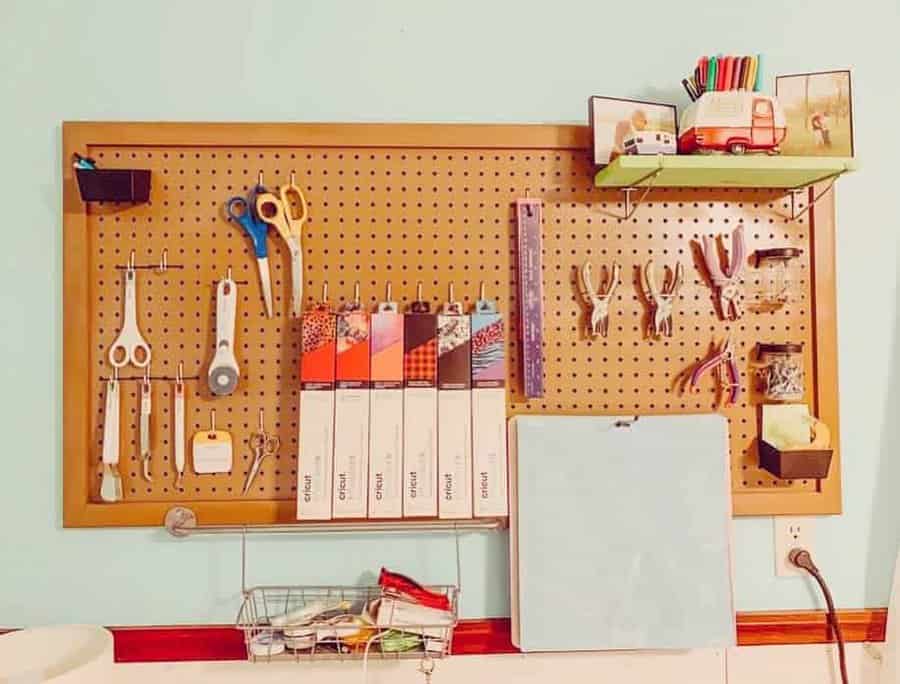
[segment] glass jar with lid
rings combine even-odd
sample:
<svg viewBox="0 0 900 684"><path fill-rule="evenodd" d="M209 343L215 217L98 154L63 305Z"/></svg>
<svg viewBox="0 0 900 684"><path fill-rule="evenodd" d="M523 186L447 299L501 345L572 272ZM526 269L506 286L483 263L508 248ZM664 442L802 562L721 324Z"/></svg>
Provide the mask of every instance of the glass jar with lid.
<svg viewBox="0 0 900 684"><path fill-rule="evenodd" d="M759 364L760 389L766 400L776 402L801 401L805 393L805 382L803 348L802 343L766 344L760 343L757 348L757 353Z"/></svg>

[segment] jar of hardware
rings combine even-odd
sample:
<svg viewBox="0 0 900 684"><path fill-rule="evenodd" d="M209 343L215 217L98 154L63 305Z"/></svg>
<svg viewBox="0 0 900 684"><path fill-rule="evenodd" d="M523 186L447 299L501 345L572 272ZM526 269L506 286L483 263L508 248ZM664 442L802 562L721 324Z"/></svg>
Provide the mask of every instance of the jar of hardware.
<svg viewBox="0 0 900 684"><path fill-rule="evenodd" d="M759 365L760 389L766 400L776 402L802 401L804 394L804 375L803 344L758 344L757 351Z"/></svg>

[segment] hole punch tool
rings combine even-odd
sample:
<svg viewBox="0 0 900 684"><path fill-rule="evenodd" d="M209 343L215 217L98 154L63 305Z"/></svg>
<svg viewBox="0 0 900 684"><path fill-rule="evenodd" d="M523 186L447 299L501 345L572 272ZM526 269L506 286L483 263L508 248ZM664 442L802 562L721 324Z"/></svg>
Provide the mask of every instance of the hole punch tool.
<svg viewBox="0 0 900 684"><path fill-rule="evenodd" d="M103 430L101 483L100 488L100 497L104 502L111 503L122 500L122 482L118 471L119 455L120 425L120 399L118 369L114 368L112 377L107 380Z"/></svg>
<svg viewBox="0 0 900 684"><path fill-rule="evenodd" d="M302 244L302 229L308 215L307 203L303 192L295 183L295 175L292 171L289 184L280 186L277 196L269 192L262 192L256 196L255 210L262 221L274 227L288 247L291 259L291 281L292 285L291 312L292 317L299 317L302 312L303 261Z"/></svg>
<svg viewBox="0 0 900 684"><path fill-rule="evenodd" d="M585 301L591 308L587 328L587 334L593 338L599 336L606 337L608 332L609 312L609 303L620 281L620 266L614 261L612 267L609 271L608 281L604 283L603 277L595 290L592 283L592 267L590 261L585 261L581 268L582 296Z"/></svg>
<svg viewBox="0 0 900 684"><path fill-rule="evenodd" d="M661 289L657 287L654 274L654 263L651 258L646 264L644 268L645 294L652 307L652 314L648 324L647 335L658 339L663 336L671 337L673 333L672 316L675 297L684 280L683 266L680 262L676 262L674 269L666 269L666 274Z"/></svg>
<svg viewBox="0 0 900 684"><path fill-rule="evenodd" d="M735 360L734 348L730 336L725 338L721 346L714 348L710 356L697 365L690 376L690 386L693 390L698 386L700 379L705 372L711 370L715 374L716 380L722 396L726 396L726 405L735 405L741 397L740 375Z"/></svg>
<svg viewBox="0 0 900 684"><path fill-rule="evenodd" d="M217 396L229 396L235 391L239 378L239 368L234 353L234 341L237 300L237 288L229 267L226 277L218 282L216 298L216 350L208 372L208 383L210 391Z"/></svg>
<svg viewBox="0 0 900 684"><path fill-rule="evenodd" d="M138 328L137 315L135 254L132 250L127 267L123 272L125 295L123 310L123 324L119 334L109 350L109 361L114 368L122 368L130 363L136 367L143 368L149 365L151 358L151 349Z"/></svg>
<svg viewBox="0 0 900 684"><path fill-rule="evenodd" d="M257 431L251 434L249 441L251 449L254 453L254 458L245 480L242 495L246 496L259 471L262 464L266 457L274 455L278 450L280 446L280 440L278 436L270 435L265 431L264 424L264 412L261 407L259 410L259 422Z"/></svg>
<svg viewBox="0 0 900 684"><path fill-rule="evenodd" d="M257 264L259 278L267 317L272 318L273 312L271 278L266 240L268 227L266 222L260 219L256 212L257 197L266 192L261 172L256 186L250 190L246 197L236 196L229 199L225 206L227 216L241 226L250 238L252 243Z"/></svg>
<svg viewBox="0 0 900 684"><path fill-rule="evenodd" d="M732 247L729 260L725 267L722 267L717 245L717 241L704 234L702 252L705 265L718 298L720 314L724 320L736 320L742 316L740 278L744 267L745 253L745 247L743 227L739 226L732 233Z"/></svg>
<svg viewBox="0 0 900 684"><path fill-rule="evenodd" d="M150 467L151 458L150 437L150 424L152 409L150 374L150 368L149 364L145 367L144 376L141 381L140 390L140 416L139 433L140 459L142 463L142 474L144 479L148 482L152 482Z"/></svg>

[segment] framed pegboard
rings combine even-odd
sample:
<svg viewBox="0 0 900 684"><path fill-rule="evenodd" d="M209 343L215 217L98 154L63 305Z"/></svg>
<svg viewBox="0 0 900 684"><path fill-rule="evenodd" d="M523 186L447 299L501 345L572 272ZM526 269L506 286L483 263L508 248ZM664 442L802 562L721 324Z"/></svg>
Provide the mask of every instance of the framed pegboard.
<svg viewBox="0 0 900 684"><path fill-rule="evenodd" d="M625 201L619 192L594 188L588 127L544 125L403 125L64 123L63 128L64 228L64 322L67 333L64 344L64 525L69 526L160 525L167 510L178 503L189 506L207 523L293 522L295 511L298 429L299 321L290 317L289 261L284 244L270 230L269 245L276 316L265 317L249 239L222 212L227 197L245 193L261 172L267 185L284 184L292 170L307 196L310 215L304 230L304 296L311 303L327 280L332 301L351 299L357 279L365 301L375 305L391 280L395 300L413 300L418 280L435 306L445 299L449 282L470 306L482 280L510 322L508 413L634 414L707 412L718 408L713 380L707 379L698 393L678 394L676 379L728 332L736 345L744 388L753 388L752 350L757 342L804 342L808 402L838 438L833 202L830 193L801 218L790 220L791 197L778 190L656 189L628 221L620 219ZM235 440L235 467L229 475L193 475L189 460L182 488L176 487L172 456L172 381L153 382L153 483L142 480L137 450L138 382L124 380L120 468L125 500L111 505L99 500L99 476L107 355L122 320L122 270L133 249L138 264L156 264L165 248L170 266L166 272L138 271L139 324L153 351L152 376L171 378L183 361L187 380L187 435L208 427L210 407ZM749 313L736 322L719 321L692 243L744 224L748 252L775 245L801 247L804 255L790 264L795 300L777 312ZM837 448L827 480L779 481L757 467L758 393L746 392L739 405L722 410L730 422L735 515L840 513L840 460ZM545 398L525 401L517 361L515 200L528 194L544 201ZM232 397L213 399L204 380L214 346L215 283L230 267L239 285L236 353L243 377ZM74 152L94 157L103 168L150 168L153 180L149 203L139 204L82 203L70 162ZM682 261L686 277L675 306L673 338L657 341L645 338L647 307L641 291L639 269L652 256L658 268ZM624 276L611 305L610 336L587 339L576 269L589 257L597 268L617 260ZM279 457L266 463L247 497L240 494L251 454L247 443L261 407L282 441ZM743 285L749 298L763 285L761 273L748 262ZM141 372L130 368L122 376L137 379Z"/></svg>

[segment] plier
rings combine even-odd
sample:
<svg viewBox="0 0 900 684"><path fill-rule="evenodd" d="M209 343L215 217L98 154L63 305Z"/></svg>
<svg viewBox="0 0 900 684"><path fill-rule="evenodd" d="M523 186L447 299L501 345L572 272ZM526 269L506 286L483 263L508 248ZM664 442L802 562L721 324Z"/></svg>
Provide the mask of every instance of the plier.
<svg viewBox="0 0 900 684"><path fill-rule="evenodd" d="M587 304L591 307L587 329L587 334L592 337L599 335L606 337L608 331L609 309L609 302L620 280L620 267L615 261L610 270L608 282L604 283L602 279L595 291L592 282L592 267L590 261L585 261L581 268L582 296Z"/></svg>
<svg viewBox="0 0 900 684"><path fill-rule="evenodd" d="M681 262L676 262L674 269L667 270L665 278L661 289L657 288L653 270L654 264L652 259L646 263L644 270L644 277L646 288L645 293L653 308L652 316L648 323L648 335L652 337L672 336L672 321L673 303L678 290L683 283L684 273Z"/></svg>
<svg viewBox="0 0 900 684"><path fill-rule="evenodd" d="M732 246L729 263L722 267L717 247L717 240L704 235L702 252L706 268L717 295L722 318L733 320L740 318L743 312L740 302L741 293L739 277L744 268L745 250L743 227L739 226L732 233Z"/></svg>
<svg viewBox="0 0 900 684"><path fill-rule="evenodd" d="M717 382L721 391L728 391L726 404L735 405L738 401L741 395L740 377L734 354L734 350L730 336L725 339L720 347L714 347L711 355L696 366L690 377L690 385L692 389L697 387L702 376L706 371L711 370L715 373Z"/></svg>

